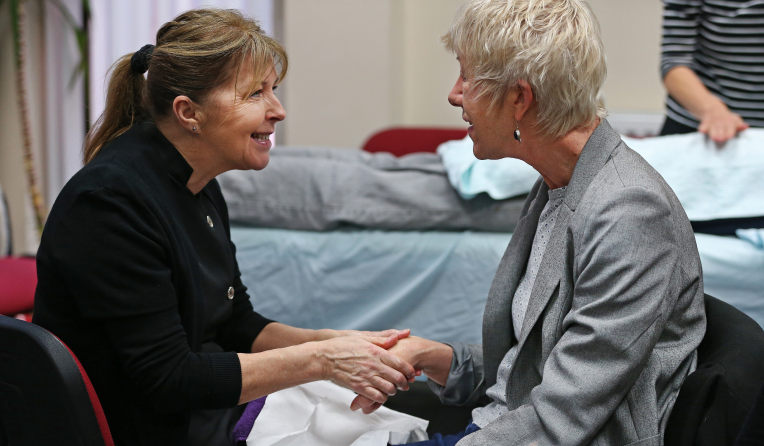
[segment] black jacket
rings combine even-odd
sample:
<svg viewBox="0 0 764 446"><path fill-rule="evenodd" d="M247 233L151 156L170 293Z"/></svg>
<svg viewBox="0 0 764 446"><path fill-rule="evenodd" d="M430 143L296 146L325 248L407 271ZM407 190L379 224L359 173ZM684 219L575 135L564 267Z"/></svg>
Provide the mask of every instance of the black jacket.
<svg viewBox="0 0 764 446"><path fill-rule="evenodd" d="M197 195L192 194L185 186L193 170L180 154L151 123L141 123L106 145L98 155L69 181L56 200L45 227L37 257L38 283L35 299L34 322L55 334L73 350L89 375L102 404L115 441L119 445L186 445L190 411L236 406L241 390L241 367L235 352L249 352L254 340L269 320L254 312L240 276L230 232L227 209L217 181L212 181ZM200 353L202 343L215 341L226 353Z"/></svg>

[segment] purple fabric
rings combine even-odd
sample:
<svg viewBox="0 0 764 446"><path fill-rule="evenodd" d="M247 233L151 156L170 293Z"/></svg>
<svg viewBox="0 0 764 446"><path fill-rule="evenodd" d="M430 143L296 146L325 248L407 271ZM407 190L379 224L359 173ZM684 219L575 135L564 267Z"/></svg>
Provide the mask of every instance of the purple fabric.
<svg viewBox="0 0 764 446"><path fill-rule="evenodd" d="M246 446L246 441L252 429L257 418L263 409L266 398L265 396L248 403L246 408L240 419L235 426L232 433L233 446Z"/></svg>

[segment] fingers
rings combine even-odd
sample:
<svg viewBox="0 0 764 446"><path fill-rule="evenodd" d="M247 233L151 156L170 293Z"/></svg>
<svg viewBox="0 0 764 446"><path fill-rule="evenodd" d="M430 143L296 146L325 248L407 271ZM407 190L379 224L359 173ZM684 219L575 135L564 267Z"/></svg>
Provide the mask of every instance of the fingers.
<svg viewBox="0 0 764 446"><path fill-rule="evenodd" d="M375 402L384 403L388 395L395 394L397 389L408 390L408 380L416 376L415 368L372 342L374 340L383 345L397 342L397 334L392 334L389 339L375 338L368 338L356 336L336 338L326 342L322 355L326 370L324 378L364 396Z"/></svg>
<svg viewBox="0 0 764 446"><path fill-rule="evenodd" d="M363 334L370 336L374 336L384 338L394 335L398 336L398 339L402 339L407 337L412 332L408 328L401 330L397 330L394 328L390 328L392 329L373 332L375 331L368 331Z"/></svg>
<svg viewBox="0 0 764 446"><path fill-rule="evenodd" d="M385 364L399 373L398 374L403 381L402 384L400 381L396 381L398 388L408 388L407 383L414 379L417 375L417 372L411 364L397 356L385 351L382 354L380 358L383 364Z"/></svg>
<svg viewBox="0 0 764 446"><path fill-rule="evenodd" d="M383 404L387 399L388 395L384 393L373 387L366 387L358 390L358 394L375 403Z"/></svg>
<svg viewBox="0 0 764 446"><path fill-rule="evenodd" d="M378 405L380 406L383 405L370 399L363 395L360 394L355 397L350 406L351 410L355 411L359 409L366 409Z"/></svg>
<svg viewBox="0 0 764 446"><path fill-rule="evenodd" d="M733 138L741 131L746 129L750 126L743 121L739 115L728 112L722 115L716 115L702 121L698 128L699 132L707 135L710 139L720 145Z"/></svg>
<svg viewBox="0 0 764 446"><path fill-rule="evenodd" d="M390 348L396 344L399 339L397 333L393 333L384 337L368 336L363 336L363 340L364 339L373 344L386 350Z"/></svg>
<svg viewBox="0 0 764 446"><path fill-rule="evenodd" d="M354 411L360 409L362 410L364 414L369 414L373 412L383 405L382 404L371 400L361 395L358 395L351 404L350 408Z"/></svg>
<svg viewBox="0 0 764 446"><path fill-rule="evenodd" d="M375 411L380 407L382 406L382 403L373 403L372 405L364 408L362 408L362 412L367 415Z"/></svg>

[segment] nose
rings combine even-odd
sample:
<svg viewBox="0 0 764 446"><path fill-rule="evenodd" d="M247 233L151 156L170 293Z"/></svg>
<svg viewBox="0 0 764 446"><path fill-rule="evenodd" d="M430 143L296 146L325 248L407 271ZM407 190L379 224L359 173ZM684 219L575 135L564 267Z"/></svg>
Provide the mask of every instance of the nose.
<svg viewBox="0 0 764 446"><path fill-rule="evenodd" d="M276 122L281 121L285 119L285 111L282 105L277 97L273 95L270 101L270 105L267 118L268 120L272 120Z"/></svg>
<svg viewBox="0 0 764 446"><path fill-rule="evenodd" d="M448 95L448 100L451 105L455 107L462 107L463 91L463 83L460 75L456 81L454 85Z"/></svg>

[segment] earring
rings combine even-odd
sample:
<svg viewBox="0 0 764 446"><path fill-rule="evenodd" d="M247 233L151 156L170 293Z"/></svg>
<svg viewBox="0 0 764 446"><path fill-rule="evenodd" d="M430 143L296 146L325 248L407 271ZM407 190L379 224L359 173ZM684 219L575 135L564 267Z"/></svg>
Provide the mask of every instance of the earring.
<svg viewBox="0 0 764 446"><path fill-rule="evenodd" d="M517 129L514 132L514 137L520 144L521 142L521 137L519 128L519 124L516 122Z"/></svg>
<svg viewBox="0 0 764 446"><path fill-rule="evenodd" d="M198 130L197 129L197 127L195 126L191 129L194 131Z"/></svg>

